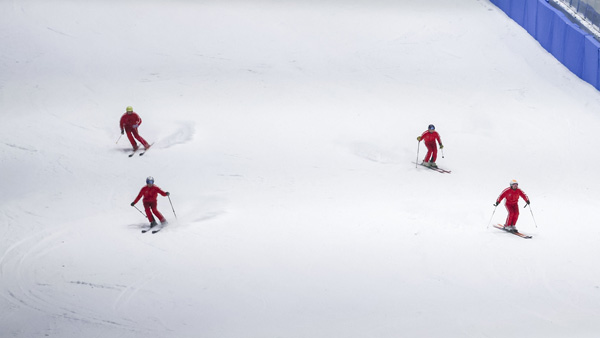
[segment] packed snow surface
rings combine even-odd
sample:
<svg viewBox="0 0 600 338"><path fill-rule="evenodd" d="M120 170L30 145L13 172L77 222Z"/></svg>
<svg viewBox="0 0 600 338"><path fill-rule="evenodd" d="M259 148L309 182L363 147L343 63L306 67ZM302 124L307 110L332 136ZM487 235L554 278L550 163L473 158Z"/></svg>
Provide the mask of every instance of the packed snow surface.
<svg viewBox="0 0 600 338"><path fill-rule="evenodd" d="M596 152L600 127L600 95L593 87L574 76L513 21L486 0L358 1L58 1L0 1L0 285L0 337L43 337L177 337L393 338L398 337L596 337L600 330L599 159ZM158 234L140 233L146 217L130 206L148 176L154 176L157 185L172 195L158 198L158 207L171 223ZM492 203L513 178L531 198L531 208L522 208L517 227L534 238L522 239L491 227L504 221L507 210ZM130 148L117 123L129 104L144 119L139 133L154 145L145 156L127 157ZM416 139L433 122L445 145L436 162L453 173L441 174L413 164L426 153Z"/></svg>

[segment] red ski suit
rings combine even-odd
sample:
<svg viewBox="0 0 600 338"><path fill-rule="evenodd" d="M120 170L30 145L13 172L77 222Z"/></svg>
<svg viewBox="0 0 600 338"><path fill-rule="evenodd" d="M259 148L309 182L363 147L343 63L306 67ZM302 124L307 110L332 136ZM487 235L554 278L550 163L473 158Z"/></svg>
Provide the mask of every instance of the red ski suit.
<svg viewBox="0 0 600 338"><path fill-rule="evenodd" d="M496 204L499 204L502 200L506 198L505 206L508 212L508 215L506 221L505 226L512 226L516 225L517 220L519 216L519 208L518 203L519 197L523 198L529 204L529 199L527 195L519 188L513 189L510 187L502 191L502 192L497 199Z"/></svg>
<svg viewBox="0 0 600 338"><path fill-rule="evenodd" d="M155 185L147 185L142 188L133 203L133 204L137 203L143 196L143 203L145 211L149 221L152 222L154 221L153 213L157 216L161 223L165 221L165 219L161 213L157 209L157 195L160 194L163 196L167 196L167 193Z"/></svg>
<svg viewBox="0 0 600 338"><path fill-rule="evenodd" d="M436 140L441 146L442 144L439 134L435 130L433 131L427 130L421 135L421 139L425 144L428 150L426 155L423 161L428 162L430 161L435 162L437 158L437 147Z"/></svg>
<svg viewBox="0 0 600 338"><path fill-rule="evenodd" d="M123 114L120 120L120 127L122 131L125 130L128 138L134 149L139 148L135 140L136 139L147 148L149 147L149 144L139 135L138 130L139 125L143 122L139 115L134 112L127 112Z"/></svg>

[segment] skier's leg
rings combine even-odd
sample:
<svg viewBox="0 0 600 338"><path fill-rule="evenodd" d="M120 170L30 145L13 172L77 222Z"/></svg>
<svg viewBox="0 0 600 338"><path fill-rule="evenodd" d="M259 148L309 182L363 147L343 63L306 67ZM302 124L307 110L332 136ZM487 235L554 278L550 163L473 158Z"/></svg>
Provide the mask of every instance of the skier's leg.
<svg viewBox="0 0 600 338"><path fill-rule="evenodd" d="M428 145L426 143L427 148L427 152L425 157L423 161L427 163L430 159L433 151L432 152L432 148Z"/></svg>
<svg viewBox="0 0 600 338"><path fill-rule="evenodd" d="M132 132L134 136L140 143L144 145L145 148L148 148L149 146L149 145L145 139L140 136L137 128L134 128Z"/></svg>
<svg viewBox="0 0 600 338"><path fill-rule="evenodd" d="M135 150L139 147L138 146L135 140L133 135L132 134L132 130L127 129L126 131L127 137L131 144L134 150Z"/></svg>
<svg viewBox="0 0 600 338"><path fill-rule="evenodd" d="M506 227L511 225L511 223L510 223L512 218L511 209L509 205L507 204L505 204L505 207L507 211L507 215L504 226Z"/></svg>
<svg viewBox="0 0 600 338"><path fill-rule="evenodd" d="M164 217L157 209L153 209L153 211L154 213L161 222L161 223L165 223L166 219Z"/></svg>
<svg viewBox="0 0 600 338"><path fill-rule="evenodd" d="M165 218L164 217L157 209L157 202L152 202L150 206L152 211L157 218L163 223L165 222Z"/></svg>
<svg viewBox="0 0 600 338"><path fill-rule="evenodd" d="M154 217L152 213L151 206L153 205L149 202L144 202L144 207L146 215L148 219L151 223L155 222Z"/></svg>
<svg viewBox="0 0 600 338"><path fill-rule="evenodd" d="M434 145L432 148L432 155L431 162L434 162L435 164L437 157L437 147Z"/></svg>
<svg viewBox="0 0 600 338"><path fill-rule="evenodd" d="M519 217L519 209L518 204L515 204L514 206L513 215L512 224L510 225L516 226L517 221Z"/></svg>
<svg viewBox="0 0 600 338"><path fill-rule="evenodd" d="M512 226L516 225L517 220L519 216L519 213L518 204L507 204L506 207L509 213L508 217L507 218L507 222L506 226Z"/></svg>

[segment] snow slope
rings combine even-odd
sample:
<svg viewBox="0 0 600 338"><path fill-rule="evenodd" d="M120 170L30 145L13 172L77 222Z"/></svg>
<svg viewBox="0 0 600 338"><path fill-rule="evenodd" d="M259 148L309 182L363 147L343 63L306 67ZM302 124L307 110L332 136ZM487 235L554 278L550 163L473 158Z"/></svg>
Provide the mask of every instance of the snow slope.
<svg viewBox="0 0 600 338"><path fill-rule="evenodd" d="M485 0L363 1L145 1L93 2L0 1L0 116L0 289L0 337L594 337L600 329L600 275L596 261L600 253L597 219L600 161L592 151L600 121L599 93L566 70L502 12ZM177 220L166 197L159 199L159 210L172 222L160 234L140 234L145 218L129 205L150 174L171 196ZM535 238L522 240L486 225L503 222L507 211L491 205L513 177L531 198L536 225L529 208L522 210L518 228ZM434 122L446 146L438 164L453 171L448 176L415 167L418 135ZM139 132L156 145L143 157L127 158L128 141L119 138L118 118L129 104L144 118Z"/></svg>

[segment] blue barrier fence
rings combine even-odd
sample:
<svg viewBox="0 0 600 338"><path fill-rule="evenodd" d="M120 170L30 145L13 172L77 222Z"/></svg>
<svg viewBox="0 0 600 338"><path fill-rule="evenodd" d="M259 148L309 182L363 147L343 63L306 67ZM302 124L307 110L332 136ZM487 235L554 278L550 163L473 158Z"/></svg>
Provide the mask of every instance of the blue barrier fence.
<svg viewBox="0 0 600 338"><path fill-rule="evenodd" d="M600 43L591 35L582 30L579 26L573 23L561 12L549 4L547 0L489 0L525 29L539 42L541 46L553 55L571 71L585 81L593 85L596 89L600 90Z"/></svg>

